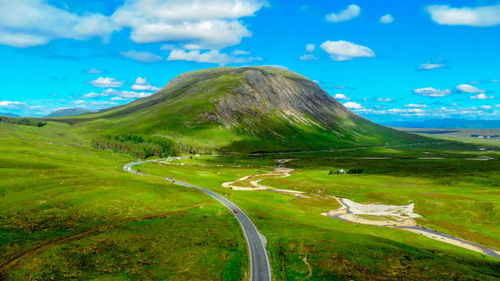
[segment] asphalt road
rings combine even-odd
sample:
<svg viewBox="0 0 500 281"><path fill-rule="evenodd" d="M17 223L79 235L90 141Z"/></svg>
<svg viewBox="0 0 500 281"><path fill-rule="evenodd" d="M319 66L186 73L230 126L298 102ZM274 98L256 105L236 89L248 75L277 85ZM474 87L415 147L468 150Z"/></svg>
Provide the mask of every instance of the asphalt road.
<svg viewBox="0 0 500 281"><path fill-rule="evenodd" d="M236 205L225 197L204 188L186 183L175 180L170 180L166 177L165 179L175 184L200 190L218 201L230 210L233 215L235 215L240 224L243 228L249 251L250 257L250 280L255 281L271 281L271 269L265 247L265 244L263 236L261 236L256 227L246 213ZM159 161L165 161L165 158L162 160L150 160L130 163L124 166L125 171L140 175L148 175L132 170L133 166L141 163ZM170 161L174 159L183 159L186 157L168 157L166 161ZM234 209L239 212L235 214Z"/></svg>

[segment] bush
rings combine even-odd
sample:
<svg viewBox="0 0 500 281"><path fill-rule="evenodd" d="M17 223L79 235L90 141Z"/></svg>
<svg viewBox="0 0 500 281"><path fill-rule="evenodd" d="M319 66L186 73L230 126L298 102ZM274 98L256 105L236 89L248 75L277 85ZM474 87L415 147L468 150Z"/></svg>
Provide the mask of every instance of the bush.
<svg viewBox="0 0 500 281"><path fill-rule="evenodd" d="M363 169L359 168L351 168L353 169L349 169L347 172L347 174L361 174L365 171Z"/></svg>

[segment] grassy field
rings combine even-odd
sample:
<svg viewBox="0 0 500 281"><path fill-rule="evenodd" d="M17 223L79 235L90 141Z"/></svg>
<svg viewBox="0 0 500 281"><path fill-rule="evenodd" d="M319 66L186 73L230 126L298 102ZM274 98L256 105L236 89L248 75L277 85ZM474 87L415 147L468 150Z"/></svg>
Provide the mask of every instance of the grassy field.
<svg viewBox="0 0 500 281"><path fill-rule="evenodd" d="M319 214L339 207L338 203L327 200L319 196L308 198L263 191L234 191L221 187L221 183L254 174L269 172L275 167L275 158L294 158L286 165L297 169L290 177L265 180L262 184L276 187L301 190L322 194L339 195L361 202L377 202L389 204L407 204L411 199L416 205L416 212L424 216L418 223L446 233L451 234L497 249L499 240L498 180L495 172L499 162L464 160L464 158L486 156L472 146L452 144L435 144L436 148L372 148L324 153L292 154L227 157L207 157L178 161L185 165L147 163L138 167L144 172L177 178L206 187L225 195L243 208L253 218L261 232L266 236L274 277L278 280L300 280L306 278L313 280L383 280L403 279L410 280L493 280L499 278L499 260L401 230L355 224L326 217ZM328 170L336 168L364 168L365 175L328 175ZM445 160L424 160L416 158L438 156L450 157ZM364 157L389 159L359 159Z"/></svg>
<svg viewBox="0 0 500 281"><path fill-rule="evenodd" d="M25 279L42 280L75 278L82 280L138 280L150 279L173 280L203 280L212 279L238 280L247 274L248 266L245 243L238 223L228 211L200 192L172 185L161 179L153 177L141 177L124 172L123 165L134 160L125 155L91 149L89 140L93 137L74 133L68 125L50 123L42 128L0 123L0 241L0 279L15 280Z"/></svg>
<svg viewBox="0 0 500 281"><path fill-rule="evenodd" d="M226 196L245 210L266 238L274 280L494 280L499 278L500 266L496 259L400 230L349 223L320 215L329 210L339 208L339 204L323 195L338 195L360 202L379 202L387 204L407 204L410 200L416 204L416 212L423 216L419 223L439 231L461 237L492 248L499 248L499 160L479 161L466 159L485 157L500 158L500 153L480 151L477 146L454 143L435 143L430 146L403 146L339 150L331 152L194 157L171 164L146 163L136 166L139 171L163 177L171 177L208 188ZM15 280L79 279L86 280L245 280L249 269L246 247L239 224L228 211L201 192L173 185L156 176L138 176L123 171L123 165L136 159L121 153L93 150L90 143L95 136L64 124L50 122L44 127L0 124L0 279ZM264 191L235 191L222 187L221 183L250 175L273 171L277 157L294 159L285 165L296 169L289 178L266 179L263 184L281 188L302 190L313 193L309 198ZM360 175L328 175L329 169L361 168L365 172Z"/></svg>

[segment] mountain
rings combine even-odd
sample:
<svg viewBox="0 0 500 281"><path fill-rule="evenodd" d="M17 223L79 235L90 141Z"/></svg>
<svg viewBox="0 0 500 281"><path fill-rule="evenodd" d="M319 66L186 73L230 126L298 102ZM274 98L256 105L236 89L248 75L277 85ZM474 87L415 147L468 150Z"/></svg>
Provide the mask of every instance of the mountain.
<svg viewBox="0 0 500 281"><path fill-rule="evenodd" d="M4 116L15 117L21 117L21 116L17 114L11 113L0 112L0 116Z"/></svg>
<svg viewBox="0 0 500 281"><path fill-rule="evenodd" d="M408 143L427 139L415 135L399 131L373 123L355 114L333 98L312 81L296 73L278 67L244 67L238 68L224 67L186 73L179 76L169 82L165 87L155 94L121 106L111 108L94 113L62 118L60 120L89 131L110 134L122 134L155 135L167 138L176 142L198 147L216 148L223 152L238 152L315 150L366 145L383 145L387 143Z"/></svg>
<svg viewBox="0 0 500 281"><path fill-rule="evenodd" d="M435 119L422 121L412 122L395 122L385 123L385 125L393 127L416 128L425 128L448 129L500 129L500 120L477 120L457 119L453 119Z"/></svg>
<svg viewBox="0 0 500 281"><path fill-rule="evenodd" d="M81 108L66 108L62 109L59 109L54 111L46 116L47 117L58 117L67 116L78 115L91 112L95 112L94 111Z"/></svg>

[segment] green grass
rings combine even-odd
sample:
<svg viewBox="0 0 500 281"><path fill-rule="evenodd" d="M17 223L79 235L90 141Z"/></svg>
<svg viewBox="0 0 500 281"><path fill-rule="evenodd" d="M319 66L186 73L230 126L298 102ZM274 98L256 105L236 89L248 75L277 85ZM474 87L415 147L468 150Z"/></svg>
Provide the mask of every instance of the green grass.
<svg viewBox="0 0 500 281"><path fill-rule="evenodd" d="M459 206L463 199L445 195L453 192L461 193L461 187L442 186L429 180L441 171L435 169L442 164L436 163L428 168L427 175L422 180L415 176L406 180L399 175L342 175L328 176L328 168L331 164L330 154L315 154L275 155L228 157L205 157L179 161L187 164L183 166L149 163L141 165L141 171L175 178L206 187L225 195L246 211L266 238L274 276L278 280L300 280L309 274L308 266L302 261L305 256L313 270L310 280L391 280L395 279L416 280L438 280L469 279L494 280L498 277L498 260L401 230L355 224L321 216L320 213L339 207L336 202L321 201L321 197L304 198L270 192L248 191L234 191L221 187L221 183L249 175L271 171L274 158L296 158L286 165L301 168L290 177L265 180L263 184L278 187L342 195L361 202L377 202L397 204L407 204L410 197L415 202L419 213L438 204L446 204L441 213L445 213L453 206L456 210L442 216L426 216L426 225L440 231L462 237L491 247L495 246L499 232L497 207L487 211L474 207L462 214L470 205ZM406 158L419 155L429 148L408 150L388 149L367 149L362 152L357 150L331 153L345 156L341 163L349 163L356 166L362 164L372 168L368 171L382 171L387 167L387 174L394 166L408 165L401 172L408 173L415 168L412 163L421 161ZM400 161L392 164L375 164L375 160L348 159L348 153L354 156L365 155L401 157ZM472 192L461 196L472 196L468 200L478 200L477 205L495 203L498 198L478 197ZM438 227L440 218L465 226L459 229L446 226ZM443 196L430 196L422 200L411 197L430 190ZM480 192L496 192L494 187L477 187ZM456 151L454 146L449 156L463 157L463 151ZM472 215L474 220L462 221L466 215ZM477 169L477 165L469 164L467 169ZM417 207L423 202L427 202L428 206ZM492 162L490 168L496 166Z"/></svg>
<svg viewBox="0 0 500 281"><path fill-rule="evenodd" d="M50 123L41 128L7 124L0 124L0 247L0 279L16 280L23 279L38 280L75 278L80 279L106 279L127 280L148 279L151 275L158 279L180 280L185 279L195 280L218 279L222 276L229 280L237 280L243 277L248 270L246 246L238 223L229 212L201 192L172 185L159 178L138 176L123 171L123 165L134 160L126 155L94 150L90 147L91 136L78 135L66 124ZM203 268L196 268L192 264L202 264ZM199 253L210 253L205 256Z"/></svg>
<svg viewBox="0 0 500 281"><path fill-rule="evenodd" d="M50 122L42 128L0 123L0 277L9 280L29 279L34 280L60 279L107 280L239 280L248 277L248 261L245 242L239 225L232 215L215 201L201 192L169 184L160 177L170 177L205 187L224 195L244 209L267 239L267 247L275 280L301 280L311 274L308 280L494 280L499 278L498 260L402 230L348 223L319 214L339 207L338 202L322 195L337 195L361 202L379 202L387 204L407 204L411 199L416 205L416 212L424 216L419 223L439 231L460 237L497 249L499 240L499 160L473 161L464 159L485 156L500 158L500 153L479 151L477 146L450 142L404 146L376 147L311 153L211 156L175 161L178 165L147 163L136 166L139 171L159 176L138 176L123 171L123 165L136 160L124 154L92 149L90 143L100 132L90 132L79 126ZM317 193L306 198L272 192L234 191L222 187L221 183L250 175L273 171L276 158L292 158L285 166L296 168L291 177L265 179L262 184ZM366 172L361 175L328 175L328 170L337 168L362 168ZM446 160L422 160L418 157L446 157ZM362 159L365 157L388 157L388 160Z"/></svg>

